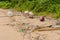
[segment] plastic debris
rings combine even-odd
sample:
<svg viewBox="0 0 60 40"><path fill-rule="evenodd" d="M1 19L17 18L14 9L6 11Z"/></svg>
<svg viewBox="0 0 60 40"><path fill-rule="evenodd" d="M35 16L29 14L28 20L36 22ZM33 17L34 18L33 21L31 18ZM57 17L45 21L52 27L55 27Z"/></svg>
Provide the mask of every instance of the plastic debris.
<svg viewBox="0 0 60 40"><path fill-rule="evenodd" d="M8 11L7 13L7 17L8 15L9 17L13 16L13 12L12 11Z"/></svg>
<svg viewBox="0 0 60 40"><path fill-rule="evenodd" d="M29 12L29 18L33 18L34 14L31 12Z"/></svg>
<svg viewBox="0 0 60 40"><path fill-rule="evenodd" d="M19 32L24 32L24 29L19 29Z"/></svg>
<svg viewBox="0 0 60 40"><path fill-rule="evenodd" d="M39 19L40 21L44 21L45 19L42 15Z"/></svg>
<svg viewBox="0 0 60 40"><path fill-rule="evenodd" d="M27 11L23 12L26 13L30 13Z"/></svg>
<svg viewBox="0 0 60 40"><path fill-rule="evenodd" d="M25 11L24 14L26 17L30 14L29 13L28 11Z"/></svg>

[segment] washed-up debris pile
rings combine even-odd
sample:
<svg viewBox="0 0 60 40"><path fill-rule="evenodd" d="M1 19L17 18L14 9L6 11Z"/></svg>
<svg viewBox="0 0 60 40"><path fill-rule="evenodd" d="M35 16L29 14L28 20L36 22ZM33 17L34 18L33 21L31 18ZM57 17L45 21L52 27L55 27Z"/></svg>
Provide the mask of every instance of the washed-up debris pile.
<svg viewBox="0 0 60 40"><path fill-rule="evenodd" d="M34 16L34 14L32 12L26 11L25 12L17 12L17 11L12 11L12 10L9 10L6 12L6 16L0 16L0 17L8 17L10 20L9 20L10 22L5 24L15 29L18 31L23 34L23 38L24 40L27 39L28 40L29 39L29 40L45 40L47 38L48 39L47 35L50 36L50 34L51 34L51 36L54 36L56 38L56 36L53 34L53 32L50 31L50 34L49 34L49 32L47 33L47 32L37 33L37 31L40 32L42 30L44 31L44 30L52 30L52 29L55 30L56 28L59 29L60 28L60 20L56 20L51 18L47 18L42 16ZM60 33L57 33L60 34ZM44 33L42 34L42 33ZM57 27L58 27L58 28ZM59 32L59 31L58 31ZM36 32L36 33L35 32ZM34 33L34 34L33 34ZM46 33L46 34L45 33ZM51 33L52 33L52 34ZM52 34L53 34L53 35ZM36 35L36 36L35 36Z"/></svg>
<svg viewBox="0 0 60 40"><path fill-rule="evenodd" d="M19 29L19 31L23 31L24 30L24 31L28 31L31 32L34 31L35 29L38 29L38 28L53 27L60 23L56 23L56 20L45 18L46 17L40 16L40 17L37 16L37 17L33 15L33 13L28 11L25 11L25 12L15 12L13 13L13 11L9 11L7 12L7 16L9 16L11 18L11 20L13 20L11 25L13 25L18 28L17 29ZM33 19L31 19L32 17ZM17 18L14 17L17 17ZM18 18L18 19L17 18ZM15 20L15 21L14 21ZM14 22L13 21L14 21Z"/></svg>

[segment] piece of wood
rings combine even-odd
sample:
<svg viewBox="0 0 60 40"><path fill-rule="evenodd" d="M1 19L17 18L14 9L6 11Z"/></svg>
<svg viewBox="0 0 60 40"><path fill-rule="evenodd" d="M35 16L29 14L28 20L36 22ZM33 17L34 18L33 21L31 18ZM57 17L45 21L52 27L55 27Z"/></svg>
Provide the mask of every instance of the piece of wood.
<svg viewBox="0 0 60 40"><path fill-rule="evenodd" d="M47 31L56 30L60 30L60 27L55 28L51 28L47 27L45 28L36 29L33 31Z"/></svg>

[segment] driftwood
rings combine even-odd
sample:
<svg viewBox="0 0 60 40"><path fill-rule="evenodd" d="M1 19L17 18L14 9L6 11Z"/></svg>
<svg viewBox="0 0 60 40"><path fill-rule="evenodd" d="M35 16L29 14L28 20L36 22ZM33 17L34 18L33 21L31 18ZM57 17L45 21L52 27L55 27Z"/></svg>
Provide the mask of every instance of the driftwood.
<svg viewBox="0 0 60 40"><path fill-rule="evenodd" d="M38 28L34 30L34 32L37 31L47 31L56 30L60 30L60 27L54 27L56 28L52 27L46 27L42 28Z"/></svg>

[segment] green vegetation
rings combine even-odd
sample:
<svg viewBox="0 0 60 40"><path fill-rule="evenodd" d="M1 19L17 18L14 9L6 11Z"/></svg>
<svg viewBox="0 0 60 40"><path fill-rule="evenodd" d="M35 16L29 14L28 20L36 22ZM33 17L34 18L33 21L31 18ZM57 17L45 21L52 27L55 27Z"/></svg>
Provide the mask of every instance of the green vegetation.
<svg viewBox="0 0 60 40"><path fill-rule="evenodd" d="M28 11L33 11L35 15L39 15L37 16L41 15L44 15L45 16L49 14L49 15L52 14L53 16L52 17L56 18L60 18L60 0L0 0L0 8L7 8L7 9L11 8L21 11L30 10Z"/></svg>

